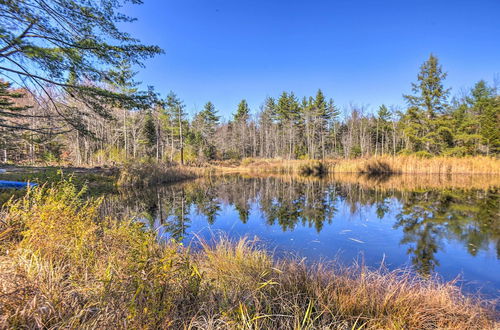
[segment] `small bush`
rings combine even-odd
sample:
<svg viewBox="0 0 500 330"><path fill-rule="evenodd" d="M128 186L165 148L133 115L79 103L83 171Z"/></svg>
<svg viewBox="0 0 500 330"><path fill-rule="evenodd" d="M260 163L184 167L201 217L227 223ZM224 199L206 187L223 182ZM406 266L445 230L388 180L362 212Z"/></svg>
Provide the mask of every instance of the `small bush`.
<svg viewBox="0 0 500 330"><path fill-rule="evenodd" d="M321 177L325 176L328 172L328 171L327 167L321 162L318 162L314 163L304 164L299 167L299 174L303 176L308 176Z"/></svg>
<svg viewBox="0 0 500 330"><path fill-rule="evenodd" d="M243 159L242 160L240 165L243 166L248 166L252 164L255 160L252 158L248 157Z"/></svg>
<svg viewBox="0 0 500 330"><path fill-rule="evenodd" d="M124 165L120 172L118 183L119 186L129 186L144 187L175 182L195 178L196 174L187 168L166 163L142 162L135 162Z"/></svg>
<svg viewBox="0 0 500 330"><path fill-rule="evenodd" d="M372 160L374 161L369 161L363 164L363 165L359 170L360 173L371 175L379 175L394 174L399 172L394 169L393 169L389 163L381 160Z"/></svg>

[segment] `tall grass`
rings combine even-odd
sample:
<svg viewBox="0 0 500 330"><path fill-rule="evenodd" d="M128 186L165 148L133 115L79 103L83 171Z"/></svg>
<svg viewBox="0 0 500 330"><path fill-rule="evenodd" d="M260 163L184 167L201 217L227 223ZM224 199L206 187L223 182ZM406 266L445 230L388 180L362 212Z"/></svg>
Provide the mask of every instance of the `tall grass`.
<svg viewBox="0 0 500 330"><path fill-rule="evenodd" d="M131 221L99 217L100 199L81 199L82 193L66 181L56 186L30 189L24 198L11 202L3 209L0 224L0 328L231 328L276 328L399 329L403 328L490 329L498 328L495 312L486 301L463 295L454 283L444 283L434 280L422 279L404 271L371 270L359 265L344 267L324 264L308 265L298 260L276 260L253 240L244 239L234 242L223 238L210 242L202 242L199 250L193 251L175 242L159 243L154 233Z"/></svg>
<svg viewBox="0 0 500 330"><path fill-rule="evenodd" d="M438 174L442 175L447 174L500 174L500 159L492 157L487 157L481 156L457 158L458 157L443 157L423 158L415 156L381 156L377 157L350 159L326 159L320 162L327 173L370 173L374 174L381 173L430 174ZM224 166L224 164L219 164L215 167L223 172L232 172L277 173L299 174L306 167L312 167L317 166L318 161L304 160L255 159L245 159L238 165L234 166Z"/></svg>

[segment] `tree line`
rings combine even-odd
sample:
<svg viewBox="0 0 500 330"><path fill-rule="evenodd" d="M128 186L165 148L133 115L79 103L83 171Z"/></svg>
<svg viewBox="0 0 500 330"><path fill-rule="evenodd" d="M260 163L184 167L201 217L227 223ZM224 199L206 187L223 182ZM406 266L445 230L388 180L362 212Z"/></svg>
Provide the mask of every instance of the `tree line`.
<svg viewBox="0 0 500 330"><path fill-rule="evenodd" d="M118 163L132 159L145 158L171 162L192 163L215 160L240 159L247 157L295 159L312 159L362 157L378 155L416 154L422 156L445 155L454 156L477 155L497 155L500 149L499 127L500 101L498 90L481 80L469 91L458 97L449 98L450 90L444 87L445 74L435 56L431 55L421 67L416 83L412 84L412 94L404 96L408 106L404 109L381 105L374 114L363 107L352 106L342 115L339 107L320 90L313 96L299 98L292 92L284 92L276 97L267 97L258 111L252 112L246 100L239 103L230 120L223 121L214 104L208 101L202 110L189 117L182 99L171 91L164 100L154 95L149 106L142 109L110 107L110 118L104 118L82 103L73 102L82 115L85 132L62 125L68 130L61 133L56 129L61 120L51 110L49 102L28 106L30 96L22 97L23 90L12 91L11 96L6 96L7 84L2 84L0 95L3 101L0 106L9 107L23 116L1 116L2 122L15 126L23 125L26 129L13 131L3 128L0 144L5 160L58 161L65 160L79 165ZM27 118L23 117L25 112L33 113ZM36 114L45 114L35 120Z"/></svg>

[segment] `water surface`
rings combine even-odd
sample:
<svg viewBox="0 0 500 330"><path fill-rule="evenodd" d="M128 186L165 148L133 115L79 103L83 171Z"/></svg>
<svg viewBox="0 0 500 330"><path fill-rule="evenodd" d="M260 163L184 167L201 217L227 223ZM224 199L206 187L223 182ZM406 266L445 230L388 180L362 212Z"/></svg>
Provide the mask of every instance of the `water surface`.
<svg viewBox="0 0 500 330"><path fill-rule="evenodd" d="M287 177L245 177L234 175L192 181L137 191L126 191L106 199L106 209L114 214L132 215L158 230L161 239L174 239L188 242L196 235L207 238L222 231L230 237L256 236L279 256L293 254L312 261L337 259L346 264L356 261L377 268L383 262L388 269L410 267L424 276L436 274L448 281L460 277L464 289L472 293L478 291L490 297L500 297L500 203L498 178L470 177L443 178L437 177L410 177L372 178L351 176L319 180L314 179Z"/></svg>

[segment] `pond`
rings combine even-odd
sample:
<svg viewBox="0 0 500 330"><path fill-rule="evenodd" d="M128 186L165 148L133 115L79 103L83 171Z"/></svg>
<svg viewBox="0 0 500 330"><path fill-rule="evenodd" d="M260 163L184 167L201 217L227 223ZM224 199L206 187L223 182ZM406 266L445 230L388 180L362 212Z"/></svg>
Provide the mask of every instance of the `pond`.
<svg viewBox="0 0 500 330"><path fill-rule="evenodd" d="M257 237L278 257L291 255L303 258L310 262L336 259L343 264L358 262L373 267L379 267L382 263L389 269L411 267L422 275L437 275L445 280L460 278L459 284L468 292L479 292L490 297L500 297L500 179L478 176L442 177L424 176L369 177L350 175L322 179L281 176L250 177L232 175L201 179L138 191L123 191L118 195L107 196L104 211L114 215L133 216L157 230L160 239L176 239L188 244L194 237L208 239L222 233L232 238Z"/></svg>

